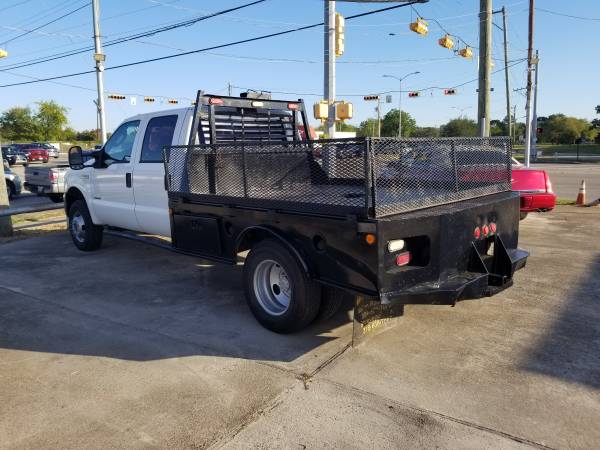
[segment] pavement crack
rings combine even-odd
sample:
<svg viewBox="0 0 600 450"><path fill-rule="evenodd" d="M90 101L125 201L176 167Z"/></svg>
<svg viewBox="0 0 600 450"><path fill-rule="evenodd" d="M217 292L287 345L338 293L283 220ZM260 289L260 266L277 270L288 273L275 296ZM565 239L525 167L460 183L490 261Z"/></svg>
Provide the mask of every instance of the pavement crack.
<svg viewBox="0 0 600 450"><path fill-rule="evenodd" d="M393 400L375 393L359 388L353 386L349 386L329 379L320 379L321 382L329 383L341 389L349 390L367 396L376 398L385 403L397 405L399 407L411 410L418 413L431 415L459 424L482 431L497 435L516 442L531 446L532 447L545 450L556 450L555 448L547 446L538 442L493 428L488 427L471 421L455 417L442 413L395 400Z"/></svg>

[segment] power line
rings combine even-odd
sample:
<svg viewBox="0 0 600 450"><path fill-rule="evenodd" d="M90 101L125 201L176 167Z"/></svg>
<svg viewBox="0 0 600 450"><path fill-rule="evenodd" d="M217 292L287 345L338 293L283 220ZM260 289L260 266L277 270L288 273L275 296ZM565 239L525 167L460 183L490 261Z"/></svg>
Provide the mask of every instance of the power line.
<svg viewBox="0 0 600 450"><path fill-rule="evenodd" d="M151 36L183 27L190 26L196 23L225 14L262 3L269 0L255 0L255 1L238 6L183 21L170 25L157 28L144 32L108 41L102 46L107 47L145 37ZM32 60L6 66L0 67L0 71L8 69L16 69L20 68L52 61L79 54L85 53L94 49L93 45L60 53L46 57L37 58Z"/></svg>
<svg viewBox="0 0 600 450"><path fill-rule="evenodd" d="M8 6L0 9L0 12L2 12L20 5L30 2L32 0L24 0L19 2L18 2Z"/></svg>
<svg viewBox="0 0 600 450"><path fill-rule="evenodd" d="M233 46L262 40L306 30L322 26L324 22L313 24L283 31L240 40L223 44L208 47L159 57L122 64L105 68L105 70L112 70L159 61L190 55ZM49 81L83 75L96 72L93 70L89 70L75 73L56 76L33 81L0 85L0 88L37 83L38 82ZM419 0L415 0L411 2L399 5L395 5L361 13L346 17L346 20L351 20L411 5L415 3L419 3ZM258 0L246 5L246 6L267 1L265 0ZM222 11L218 13L214 13L211 17L222 14ZM240 9L239 7L229 9L229 10ZM132 40L136 38L129 38L126 40Z"/></svg>
<svg viewBox="0 0 600 450"><path fill-rule="evenodd" d="M553 11L542 8L536 7L535 10L559 16L566 17L574 19L590 21L600 21L600 18L595 18L587 17L572 15L567 14Z"/></svg>
<svg viewBox="0 0 600 450"><path fill-rule="evenodd" d="M36 31L46 26L56 22L77 12L90 5L87 1L84 5L61 16L43 24L37 27L27 31L10 39L0 43L0 45L4 45Z"/></svg>

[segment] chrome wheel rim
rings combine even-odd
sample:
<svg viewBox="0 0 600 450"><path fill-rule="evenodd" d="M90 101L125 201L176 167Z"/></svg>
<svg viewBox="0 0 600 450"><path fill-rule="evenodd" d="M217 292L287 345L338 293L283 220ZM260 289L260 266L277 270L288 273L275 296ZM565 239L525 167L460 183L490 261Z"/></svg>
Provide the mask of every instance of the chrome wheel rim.
<svg viewBox="0 0 600 450"><path fill-rule="evenodd" d="M85 221L83 217L79 211L76 211L71 220L71 226L70 224L71 233L73 237L76 241L80 243L84 243L85 239Z"/></svg>
<svg viewBox="0 0 600 450"><path fill-rule="evenodd" d="M285 313L289 308L292 296L292 286L291 281L283 267L274 260L264 260L259 263L255 269L253 278L254 292L257 299L262 308L269 314L275 316L279 316Z"/></svg>

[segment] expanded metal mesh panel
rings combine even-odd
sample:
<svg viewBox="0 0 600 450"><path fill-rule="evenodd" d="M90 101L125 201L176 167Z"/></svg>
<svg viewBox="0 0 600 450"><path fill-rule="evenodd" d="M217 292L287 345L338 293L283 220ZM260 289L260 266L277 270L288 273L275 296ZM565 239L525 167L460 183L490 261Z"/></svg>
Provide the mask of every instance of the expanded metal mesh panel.
<svg viewBox="0 0 600 450"><path fill-rule="evenodd" d="M376 217L424 208L510 190L511 186L511 150L509 138L436 138L392 139L372 139L371 147L373 174L373 192Z"/></svg>
<svg viewBox="0 0 600 450"><path fill-rule="evenodd" d="M304 142L253 142L171 147L166 149L165 162L169 192L232 199L264 201L267 208L271 202L304 211L335 212L337 207L365 216L378 217L510 190L511 149L508 139L501 138L483 139L475 138L449 139L351 139Z"/></svg>

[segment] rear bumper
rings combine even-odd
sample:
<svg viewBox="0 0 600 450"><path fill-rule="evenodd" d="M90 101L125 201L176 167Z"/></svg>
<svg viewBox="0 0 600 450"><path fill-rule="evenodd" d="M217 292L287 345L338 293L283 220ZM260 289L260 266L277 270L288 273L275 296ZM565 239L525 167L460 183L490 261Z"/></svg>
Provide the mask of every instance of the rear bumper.
<svg viewBox="0 0 600 450"><path fill-rule="evenodd" d="M557 194L549 193L534 193L520 192L520 211L525 212L548 211L554 209L556 202Z"/></svg>
<svg viewBox="0 0 600 450"><path fill-rule="evenodd" d="M525 267L529 253L521 249L508 250L503 245L501 240L498 236L495 241L496 251L493 257L487 259L480 256L474 247L469 271L461 273L449 278L442 282L424 282L399 292L390 292L381 297L382 303L453 305L459 301L492 296L513 285L513 273Z"/></svg>

